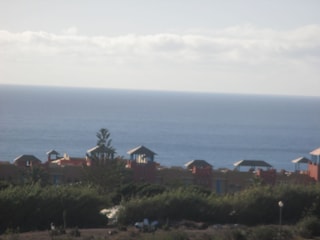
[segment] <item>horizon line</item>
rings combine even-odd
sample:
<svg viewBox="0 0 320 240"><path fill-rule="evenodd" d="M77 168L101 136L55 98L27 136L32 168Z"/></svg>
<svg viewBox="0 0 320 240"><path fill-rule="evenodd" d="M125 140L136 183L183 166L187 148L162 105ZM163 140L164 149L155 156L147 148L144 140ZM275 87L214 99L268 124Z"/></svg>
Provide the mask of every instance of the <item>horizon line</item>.
<svg viewBox="0 0 320 240"><path fill-rule="evenodd" d="M17 87L27 87L31 88L33 87L38 88L45 87L43 88L72 89L79 89L102 90L122 91L143 92L157 92L174 93L197 94L212 94L231 95L254 96L278 97L291 97L314 98L320 98L320 95L308 95L284 93L263 93L241 92L229 92L225 91L225 92L212 91L190 90L165 89L139 88L115 88L111 87L87 86L81 86L61 85L39 84L23 84L17 83L19 84L9 83L0 83L0 86Z"/></svg>

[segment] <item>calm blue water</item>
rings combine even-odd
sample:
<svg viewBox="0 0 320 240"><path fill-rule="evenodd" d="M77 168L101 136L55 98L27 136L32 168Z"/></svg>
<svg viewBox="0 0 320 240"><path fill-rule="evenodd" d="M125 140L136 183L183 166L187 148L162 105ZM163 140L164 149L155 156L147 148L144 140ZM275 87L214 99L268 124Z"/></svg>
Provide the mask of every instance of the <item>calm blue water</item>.
<svg viewBox="0 0 320 240"><path fill-rule="evenodd" d="M156 161L165 166L182 166L187 162L193 159L203 159L212 164L216 168L222 167L233 168L233 163L243 159L254 159L265 160L278 169L294 170L291 160L303 156L309 157L309 152L314 149L320 147L320 98L240 95L166 92L86 89L8 86L0 85L0 160L12 161L21 154L32 154L45 162L47 150L55 149L62 154L66 152L71 156L78 157L83 157L88 149L96 145L96 132L101 128L108 128L111 133L112 142L119 156L127 156L126 152L139 145L144 145L157 153Z"/></svg>

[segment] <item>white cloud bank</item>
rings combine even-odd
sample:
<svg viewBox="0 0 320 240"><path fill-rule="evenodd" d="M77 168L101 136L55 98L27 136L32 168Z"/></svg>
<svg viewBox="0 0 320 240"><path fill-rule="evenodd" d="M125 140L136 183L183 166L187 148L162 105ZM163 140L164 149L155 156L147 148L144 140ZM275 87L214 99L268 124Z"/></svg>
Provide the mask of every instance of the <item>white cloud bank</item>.
<svg viewBox="0 0 320 240"><path fill-rule="evenodd" d="M320 42L320 25L310 25L287 31L277 31L270 29L259 29L253 26L237 26L230 28L203 33L191 34L126 35L117 37L99 36L91 37L79 34L75 27L63 31L61 35L45 32L34 32L28 31L15 33L4 30L0 31L0 59L2 74L0 73L0 83L21 83L90 86L97 86L121 88L133 88L230 92L267 93L286 94L319 95L313 88L319 86Z"/></svg>

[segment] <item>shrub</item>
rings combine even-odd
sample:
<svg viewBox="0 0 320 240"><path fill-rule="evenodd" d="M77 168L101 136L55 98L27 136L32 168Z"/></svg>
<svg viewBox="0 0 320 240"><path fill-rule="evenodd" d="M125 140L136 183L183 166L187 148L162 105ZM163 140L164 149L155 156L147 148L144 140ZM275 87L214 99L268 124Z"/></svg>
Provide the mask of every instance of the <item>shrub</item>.
<svg viewBox="0 0 320 240"><path fill-rule="evenodd" d="M231 232L232 240L246 240L246 232L244 230L238 229L233 229Z"/></svg>
<svg viewBox="0 0 320 240"><path fill-rule="evenodd" d="M187 240L189 239L188 234L182 231L173 231L169 233L168 232L167 238L166 236L165 240Z"/></svg>
<svg viewBox="0 0 320 240"><path fill-rule="evenodd" d="M248 239L251 240L270 240L277 239L277 236L279 236L279 229L278 227L270 226L259 226L254 228L253 228L251 233L249 234Z"/></svg>
<svg viewBox="0 0 320 240"><path fill-rule="evenodd" d="M119 215L119 221L124 224L137 222L145 218L157 220L162 220L166 219L175 220L179 220L183 219L197 221L202 221L202 219L205 219L210 209L210 206L206 196L199 195L197 192L190 192L182 188L178 189L169 191L150 197L138 198L134 198L125 203L123 208L121 208Z"/></svg>
<svg viewBox="0 0 320 240"><path fill-rule="evenodd" d="M77 186L54 186L43 188L37 185L19 187L9 187L0 191L0 215L2 219L6 219L6 222L2 223L0 227L0 232L9 227L13 228L20 227L20 231L41 230L48 229L52 221L56 226L71 227L79 226L80 227L87 227L100 226L104 225L104 220L103 216L99 214L100 207L108 202L105 198L99 195L97 191L93 188Z"/></svg>
<svg viewBox="0 0 320 240"><path fill-rule="evenodd" d="M316 236L320 236L320 221L317 217L313 216L307 216L300 221L298 222L297 227L298 234L302 237L306 238L310 238Z"/></svg>
<svg viewBox="0 0 320 240"><path fill-rule="evenodd" d="M248 234L248 240L274 240L278 239L287 240L293 239L293 235L291 230L289 229L291 228L283 227L280 230L278 225L262 225L262 226L258 226L251 229L251 230Z"/></svg>
<svg viewBox="0 0 320 240"><path fill-rule="evenodd" d="M81 235L80 231L79 231L78 227L71 229L69 233L70 236L75 237L80 237Z"/></svg>
<svg viewBox="0 0 320 240"><path fill-rule="evenodd" d="M214 240L246 240L247 238L247 233L245 230L241 229L235 229L225 228L223 229L219 229L212 235L211 239Z"/></svg>
<svg viewBox="0 0 320 240"><path fill-rule="evenodd" d="M20 232L19 228L15 229L10 228L6 229L5 234L7 240L18 240L20 239L19 232Z"/></svg>

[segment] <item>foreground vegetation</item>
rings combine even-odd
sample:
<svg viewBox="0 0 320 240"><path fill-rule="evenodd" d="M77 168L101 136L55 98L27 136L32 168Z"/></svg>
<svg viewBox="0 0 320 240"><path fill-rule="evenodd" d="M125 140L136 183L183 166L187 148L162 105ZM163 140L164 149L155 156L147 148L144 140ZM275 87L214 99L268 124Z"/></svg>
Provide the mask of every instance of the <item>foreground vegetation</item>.
<svg viewBox="0 0 320 240"><path fill-rule="evenodd" d="M0 191L0 214L1 218L0 227L2 232L8 228L17 229L24 231L47 229L52 222L61 226L72 226L87 227L102 226L105 220L99 213L100 206L107 203L105 197L98 195L95 189L89 187L71 186L61 186L41 187L38 185L31 185L27 186L12 186Z"/></svg>
<svg viewBox="0 0 320 240"><path fill-rule="evenodd" d="M142 219L146 217L150 219L174 220L181 219L208 222L214 224L228 224L235 223L248 225L269 224L277 224L279 221L279 208L278 204L279 200L284 201L283 214L283 222L287 224L295 224L302 218L306 216L320 216L320 189L319 185L305 186L282 185L273 187L265 186L253 187L234 194L221 196L203 191L197 188L177 188L152 196L132 198L124 203L124 207L120 213L119 221L124 224L128 224Z"/></svg>
<svg viewBox="0 0 320 240"><path fill-rule="evenodd" d="M132 183L132 173L124 167L123 162L113 158L116 149L111 146L110 132L106 129L101 129L97 134L97 146L104 145L108 150L110 160L104 166L96 165L83 168L83 178L81 183L70 185L51 185L47 173L41 168L33 167L24 172L21 176L23 180L19 183L0 182L0 239L37 239L98 239L162 239L193 240L197 239L220 240L258 240L289 239L296 240L320 236L320 185L297 186L291 185L263 186L255 184L250 188L236 193L225 195L217 195L208 190L193 186L186 187L174 185L154 185L146 183ZM120 206L117 216L117 224L115 229L106 229L109 219L100 213L102 209L110 208L116 205ZM147 219L159 222L157 231L140 231L134 228L133 224ZM284 205L280 212L278 201L282 201ZM99 160L94 155L89 157L93 160ZM101 228L92 231L88 228Z"/></svg>
<svg viewBox="0 0 320 240"><path fill-rule="evenodd" d="M307 237L320 235L320 185L303 186L283 185L273 187L269 186L253 187L234 194L220 196L198 187L168 187L156 185L130 183L108 192L92 186L88 184L64 186L49 186L43 187L39 184L19 186L6 186L0 192L0 229L2 233L12 230L20 232L40 230L48 230L51 222L64 229L77 227L82 228L105 227L107 223L107 218L99 213L101 209L110 207L116 204L121 204L118 220L119 226L131 226L136 222L146 218L159 221L161 229L169 229L181 220L196 222L202 222L202 229L211 226L227 226L234 225L257 226L256 231L274 234L278 233L279 213L278 200L283 201L282 222L288 226L294 226L294 233L290 230L286 231L287 240L296 234ZM252 239L252 231L235 228L231 232L239 237L230 239Z"/></svg>

